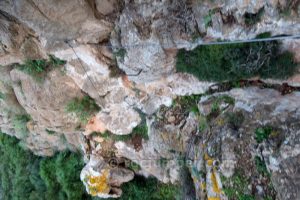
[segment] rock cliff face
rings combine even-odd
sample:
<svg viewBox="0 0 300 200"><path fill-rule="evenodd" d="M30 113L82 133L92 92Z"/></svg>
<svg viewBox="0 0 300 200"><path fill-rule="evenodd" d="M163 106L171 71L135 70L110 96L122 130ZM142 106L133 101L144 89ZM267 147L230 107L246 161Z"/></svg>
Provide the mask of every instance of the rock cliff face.
<svg viewBox="0 0 300 200"><path fill-rule="evenodd" d="M0 5L0 127L1 131L20 139L24 147L28 148L38 155L49 156L66 149L82 151L87 163L81 174L81 178L90 194L101 197L117 197L121 195L120 185L131 180L135 174L129 170L124 168L124 164L130 160L140 165L141 169L134 172L147 176L151 175L163 182L179 183L182 165L187 165L195 187L195 199L238 199L237 193L254 194L256 198L299 199L300 121L299 87L284 95L274 89L264 89L256 87L248 87L215 93L205 97L192 99L199 112L192 112L180 96L206 94L216 83L200 81L192 75L175 72L177 50L183 48L190 50L203 43L220 40L242 40L255 38L258 34L269 32L272 36L285 35L296 35L300 33L299 1L277 0L228 1L170 0L32 0L1 0ZM100 108L99 112L89 117L88 123L83 123L75 112L67 112L68 104L76 98L80 99L89 95ZM67 63L47 70L42 80L37 80L22 64L27 60L47 60L51 54ZM299 46L300 40L283 40L282 49L294 52L296 61L300 61ZM263 80L269 84L281 84L285 82L296 87L300 86L299 71L287 80ZM237 188L233 180L241 176L247 181L242 188ZM145 132L147 137L141 137L140 132Z"/></svg>

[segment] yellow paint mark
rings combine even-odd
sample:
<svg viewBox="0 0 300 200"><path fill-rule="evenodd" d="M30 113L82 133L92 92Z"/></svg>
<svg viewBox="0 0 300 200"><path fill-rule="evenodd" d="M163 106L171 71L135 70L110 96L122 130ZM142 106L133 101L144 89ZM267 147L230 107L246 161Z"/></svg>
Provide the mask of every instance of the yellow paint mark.
<svg viewBox="0 0 300 200"><path fill-rule="evenodd" d="M205 190L206 188L206 183L204 182L203 181L200 185L201 190Z"/></svg>
<svg viewBox="0 0 300 200"><path fill-rule="evenodd" d="M209 155L206 153L204 155L204 159L206 160L210 160L211 159Z"/></svg>
<svg viewBox="0 0 300 200"><path fill-rule="evenodd" d="M108 182L109 170L104 170L101 176L87 176L86 178L88 186L89 192L92 196L96 196L99 193L103 193L108 194L110 190L110 185L109 187Z"/></svg>
<svg viewBox="0 0 300 200"><path fill-rule="evenodd" d="M207 160L207 162L208 166L212 166L213 165L213 161L214 160L211 159Z"/></svg>
<svg viewBox="0 0 300 200"><path fill-rule="evenodd" d="M215 172L214 170L211 174L211 178L213 190L215 193L220 194L221 193L221 189L219 188L215 173Z"/></svg>
<svg viewBox="0 0 300 200"><path fill-rule="evenodd" d="M225 123L224 119L220 118L219 118L216 123L217 123L218 126L223 126Z"/></svg>
<svg viewBox="0 0 300 200"><path fill-rule="evenodd" d="M273 129L270 135L272 137L277 137L279 134L279 132L274 130Z"/></svg>

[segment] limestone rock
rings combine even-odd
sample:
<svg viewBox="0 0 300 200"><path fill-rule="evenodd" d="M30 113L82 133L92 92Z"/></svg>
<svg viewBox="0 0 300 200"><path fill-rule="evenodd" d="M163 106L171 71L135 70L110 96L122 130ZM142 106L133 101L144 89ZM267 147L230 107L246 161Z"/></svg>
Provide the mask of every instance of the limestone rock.
<svg viewBox="0 0 300 200"><path fill-rule="evenodd" d="M32 59L47 58L46 53L41 46L40 42L35 34L33 30L32 30L20 23L18 19L4 12L0 14L0 25L1 23L0 30L0 65L8 65L12 63L20 63L27 59Z"/></svg>
<svg viewBox="0 0 300 200"><path fill-rule="evenodd" d="M66 106L73 98L82 96L81 90L77 86L70 78L64 75L62 71L58 69L51 71L44 81L40 82L21 71L15 69L10 72L14 92L18 101L30 116L35 124L37 123L36 128L30 130L32 135L27 140L32 149L35 149L34 145L41 146L45 145L45 141L48 145L50 149L52 145L54 150L66 149L67 142L57 142L62 136L66 140L70 139L70 144L72 144L79 148L79 141L78 137L74 140L74 136L70 136L76 133L79 137L80 132L74 130L78 125L77 119L73 116L66 112ZM29 142L33 140L40 140L40 142ZM56 133L58 133L53 135L48 134ZM63 136L65 135L72 134L68 136ZM62 145L62 148L57 146ZM53 140L48 138L53 138Z"/></svg>
<svg viewBox="0 0 300 200"><path fill-rule="evenodd" d="M105 124L106 128L113 133L117 135L126 135L131 133L134 127L136 127L141 121L139 114L125 104L114 104L105 110L101 111L97 116L96 119L98 119Z"/></svg>
<svg viewBox="0 0 300 200"><path fill-rule="evenodd" d="M84 43L96 43L100 42L108 36L112 27L110 23L100 19L96 19L91 8L87 2L82 0L70 1L58 1L54 0L48 1L23 1L19 0L13 2L5 1L0 4L0 9L5 11L16 17L29 27L33 29L40 37L46 40L46 46L51 46L53 41L58 41L71 40L75 39Z"/></svg>
<svg viewBox="0 0 300 200"><path fill-rule="evenodd" d="M259 89L254 87L245 89L234 89L224 94L217 95L228 95L235 99L235 104L225 108L218 114L210 118L210 130L202 132L200 136L202 142L196 143L191 149L188 154L190 158L195 158L191 168L199 172L207 170L204 165L205 157L209 156L220 163L218 167L220 172L227 177L233 176L237 173L242 173L245 178L251 177L249 184L258 181L255 175L257 173L257 159L262 159L271 175L271 180L279 198L292 199L299 198L299 194L296 189L299 185L296 173L297 168L296 166L299 160L299 126L299 102L298 100L300 93L296 92L283 96L277 91L270 89ZM272 131L268 137L261 143L255 140L258 128L267 126L272 127ZM200 103L202 107L215 103L211 100L212 96L204 97ZM194 176L195 187L199 187L204 181L200 177ZM237 118L231 119L232 113L241 113L243 120L239 121ZM263 193L269 190L267 185L260 185L263 189ZM204 194L202 190L197 190L197 194L199 198ZM197 161L204 159L203 161Z"/></svg>

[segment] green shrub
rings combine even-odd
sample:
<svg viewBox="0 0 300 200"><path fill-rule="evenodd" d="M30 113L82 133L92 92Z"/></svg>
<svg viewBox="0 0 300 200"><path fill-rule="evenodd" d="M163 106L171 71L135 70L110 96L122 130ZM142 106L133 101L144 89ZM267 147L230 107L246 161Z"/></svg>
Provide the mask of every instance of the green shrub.
<svg viewBox="0 0 300 200"><path fill-rule="evenodd" d="M236 130L241 126L244 121L244 117L242 113L240 112L227 112L225 115L227 122L232 128Z"/></svg>
<svg viewBox="0 0 300 200"><path fill-rule="evenodd" d="M209 125L208 124L206 117L200 115L199 118L199 131L203 132L208 129Z"/></svg>
<svg viewBox="0 0 300 200"><path fill-rule="evenodd" d="M136 176L133 181L126 183L127 184L122 185L123 195L118 199L121 200L174 200L178 194L179 189L177 186L168 184L164 184L159 182L154 178L150 178L146 179L146 178L140 176Z"/></svg>
<svg viewBox="0 0 300 200"><path fill-rule="evenodd" d="M256 36L256 38L260 39L264 38L268 38L272 37L272 36L271 32L263 32L265 33L261 33Z"/></svg>
<svg viewBox="0 0 300 200"><path fill-rule="evenodd" d="M257 171L265 177L269 177L270 175L270 174L267 169L265 162L258 156L255 156L255 163Z"/></svg>
<svg viewBox="0 0 300 200"><path fill-rule="evenodd" d="M263 78L269 78L284 79L294 74L297 65L294 61L292 52L281 52L279 48L279 43L276 41L269 41L267 42L260 42L246 43L232 44L218 45L200 46L191 51L187 51L183 49L179 50L177 58L176 68L178 72L186 72L192 74L200 80L203 81L235 81L240 79L244 79L256 76L259 76Z"/></svg>
<svg viewBox="0 0 300 200"><path fill-rule="evenodd" d="M0 134L0 192L0 199L7 200L22 200L26 199L31 200L80 200L101 199L99 198L94 198L86 194L84 186L80 180L80 172L84 164L80 154L68 152L61 152L50 158L34 156L31 152L23 150L18 144L19 140L1 133ZM152 178L147 179L139 176L132 181L123 185L122 186L123 194L120 200L173 200L178 194L179 189L176 185L163 184Z"/></svg>
<svg viewBox="0 0 300 200"><path fill-rule="evenodd" d="M103 133L98 133L96 132L92 133L98 135L101 137L107 139L111 139L115 141L128 141L137 136L139 136L144 139L147 140L149 139L148 134L148 128L146 122L142 122L142 123L138 125L138 126L134 128L130 134L126 135L118 135L114 134L109 131L107 131Z"/></svg>
<svg viewBox="0 0 300 200"><path fill-rule="evenodd" d="M264 127L261 127L256 129L255 132L255 138L258 143L260 143L264 141L266 138L267 140L272 131L272 128L268 126Z"/></svg>
<svg viewBox="0 0 300 200"><path fill-rule="evenodd" d="M113 52L115 53L113 53L116 58L120 58L120 61L123 62L124 62L124 59L127 53L126 49L124 48L120 48L117 50Z"/></svg>
<svg viewBox="0 0 300 200"><path fill-rule="evenodd" d="M198 107L198 103L200 100L202 95L192 95L188 96L184 96L178 97L173 101L173 105L179 104L184 110L188 112L192 112L196 114L200 113L199 112Z"/></svg>
<svg viewBox="0 0 300 200"><path fill-rule="evenodd" d="M70 200L77 199L82 199L83 196L85 196L85 189L83 185L80 180L80 172L84 165L80 154L78 154L67 152L63 152L58 154L51 158L43 159L40 164L40 174L42 179L45 183L47 190L46 195L50 199L56 200L58 195L62 199L66 199Z"/></svg>
<svg viewBox="0 0 300 200"><path fill-rule="evenodd" d="M88 96L84 96L82 99L76 98L69 102L67 106L66 107L66 111L71 113L75 113L82 123L87 123L87 122L91 116L92 115L100 111L100 107L96 104L95 100Z"/></svg>
<svg viewBox="0 0 300 200"><path fill-rule="evenodd" d="M223 102L230 105L234 105L235 103L235 99L227 95L220 95L222 96L217 96L213 102L211 108L211 113L218 113L220 110L220 104Z"/></svg>
<svg viewBox="0 0 300 200"><path fill-rule="evenodd" d="M228 198L230 199L243 200L254 200L254 198L252 195L248 194L246 194L250 192L248 188L249 181L246 177L242 175L242 174L239 170L237 171L236 171L234 175L231 177L230 178L222 177L223 189L223 190Z"/></svg>
<svg viewBox="0 0 300 200"><path fill-rule="evenodd" d="M148 134L148 128L146 123L145 122L140 124L134 128L131 134L133 135L131 136L135 136L138 135L147 140L149 139Z"/></svg>
<svg viewBox="0 0 300 200"><path fill-rule="evenodd" d="M135 172L139 172L137 171L141 170L141 166L138 164L132 161L130 161L130 162L126 164L126 167L131 170Z"/></svg>
<svg viewBox="0 0 300 200"><path fill-rule="evenodd" d="M23 71L28 74L35 78L38 81L42 81L46 75L48 71L49 71L52 69L65 64L65 61L61 60L57 58L52 55L50 55L48 60L29 60L25 61L25 64L19 65L17 65L17 68L22 71Z"/></svg>
<svg viewBox="0 0 300 200"><path fill-rule="evenodd" d="M17 200L30 199L29 197L34 195L36 192L41 199L45 199L43 194L45 187L42 182L38 181L40 180L38 173L36 170L36 160L34 156L29 152L24 150L18 145L19 141L12 137L6 135L0 132L0 160L1 158L0 167L0 179L1 177L0 186L0 199L7 200ZM39 189L38 191L35 189Z"/></svg>
<svg viewBox="0 0 300 200"><path fill-rule="evenodd" d="M0 100L3 99L5 99L5 94L1 92L0 93Z"/></svg>
<svg viewBox="0 0 300 200"><path fill-rule="evenodd" d="M0 192L0 199L3 200L56 200L80 200L84 199L87 200L92 199L89 195L85 193L85 189L80 179L80 172L83 166L83 162L80 154L68 152L57 153L55 156L51 158L34 156L32 153L23 149L19 146L19 142L16 138L0 133Z"/></svg>
<svg viewBox="0 0 300 200"><path fill-rule="evenodd" d="M262 8L256 13L250 13L246 12L244 15L244 20L245 24L249 26L254 25L259 22L261 21L261 17L263 16L264 12L264 8Z"/></svg>
<svg viewBox="0 0 300 200"><path fill-rule="evenodd" d="M57 132L47 129L45 129L45 130L49 135L53 135Z"/></svg>

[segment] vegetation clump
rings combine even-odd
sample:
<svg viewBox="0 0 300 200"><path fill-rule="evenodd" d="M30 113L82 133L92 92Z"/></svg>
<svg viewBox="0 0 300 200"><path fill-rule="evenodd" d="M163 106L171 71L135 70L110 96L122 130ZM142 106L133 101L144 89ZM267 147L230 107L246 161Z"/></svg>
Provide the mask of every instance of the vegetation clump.
<svg viewBox="0 0 300 200"><path fill-rule="evenodd" d="M48 60L43 59L39 60L29 60L25 61L25 64L19 65L16 67L20 70L30 75L38 81L42 81L45 77L46 75L51 69L56 68L60 66L65 64L66 62L57 58L52 55L50 55Z"/></svg>
<svg viewBox="0 0 300 200"><path fill-rule="evenodd" d="M270 173L268 171L265 163L259 156L255 156L255 162L257 171L265 177L270 177Z"/></svg>
<svg viewBox="0 0 300 200"><path fill-rule="evenodd" d="M205 81L234 81L248 78L256 76L259 76L263 78L267 78L284 79L294 74L297 65L294 61L293 53L287 51L283 52L280 51L280 43L276 41L268 41L266 42L258 42L220 45L216 45L200 46L190 52L182 49L178 52L177 59L176 68L178 72L184 72L192 74L200 80Z"/></svg>
<svg viewBox="0 0 300 200"><path fill-rule="evenodd" d="M233 130L238 130L240 126L241 126L244 121L244 117L242 113L243 112L227 112L225 115L227 121L231 128L235 129Z"/></svg>
<svg viewBox="0 0 300 200"><path fill-rule="evenodd" d="M146 140L148 140L149 139L148 134L148 128L146 124L147 123L141 123L141 124L134 128L130 134L126 135L117 135L112 133L108 131L102 134L100 134L101 137L106 138L110 138L115 141L128 141L137 136L142 138Z"/></svg>
<svg viewBox="0 0 300 200"><path fill-rule="evenodd" d="M0 167L0 199L7 200L21 200L25 199L32 200L80 200L85 199L87 200L92 199L85 193L85 189L80 180L80 172L84 164L80 154L68 152L62 152L57 154L51 158L44 158L33 155L32 153L21 148L17 139L4 134L0 132L0 160L1 158Z"/></svg>
<svg viewBox="0 0 300 200"><path fill-rule="evenodd" d="M57 133L56 132L52 130L48 129L45 129L45 130L49 135L53 135Z"/></svg>
<svg viewBox="0 0 300 200"><path fill-rule="evenodd" d="M0 93L0 100L3 99L5 99L5 94L1 92Z"/></svg>
<svg viewBox="0 0 300 200"><path fill-rule="evenodd" d="M222 176L222 183L224 184L224 188L223 189L226 195L229 199L242 200L253 200L255 199L253 195L251 195L249 190L248 187L249 180L244 176L243 175L240 171L236 171L234 175L232 177L228 178Z"/></svg>
<svg viewBox="0 0 300 200"><path fill-rule="evenodd" d="M264 12L264 8L260 8L262 9L259 9L257 13L250 13L246 12L244 15L244 21L246 25L250 26L254 25L259 22L261 21L261 17L263 16Z"/></svg>
<svg viewBox="0 0 300 200"><path fill-rule="evenodd" d="M183 109L189 112L199 113L198 106L197 106L199 101L200 101L202 95L191 95L189 96L185 96L179 97L173 101L173 105L179 104L180 105L184 108Z"/></svg>
<svg viewBox="0 0 300 200"><path fill-rule="evenodd" d="M84 96L82 99L76 98L69 102L67 106L66 107L66 111L71 113L75 113L82 123L86 124L91 116L92 115L97 112L100 111L100 107L96 104L95 100L88 96Z"/></svg>
<svg viewBox="0 0 300 200"><path fill-rule="evenodd" d="M268 126L264 127L261 127L256 129L255 132L255 138L258 143L260 143L269 138L269 137L272 132L272 128Z"/></svg>
<svg viewBox="0 0 300 200"><path fill-rule="evenodd" d="M123 185L122 184L123 195L118 199L121 200L172 200L179 199L179 190L178 186L175 185L159 183L155 178L150 178L146 179L146 178L140 176L136 176L134 180Z"/></svg>

